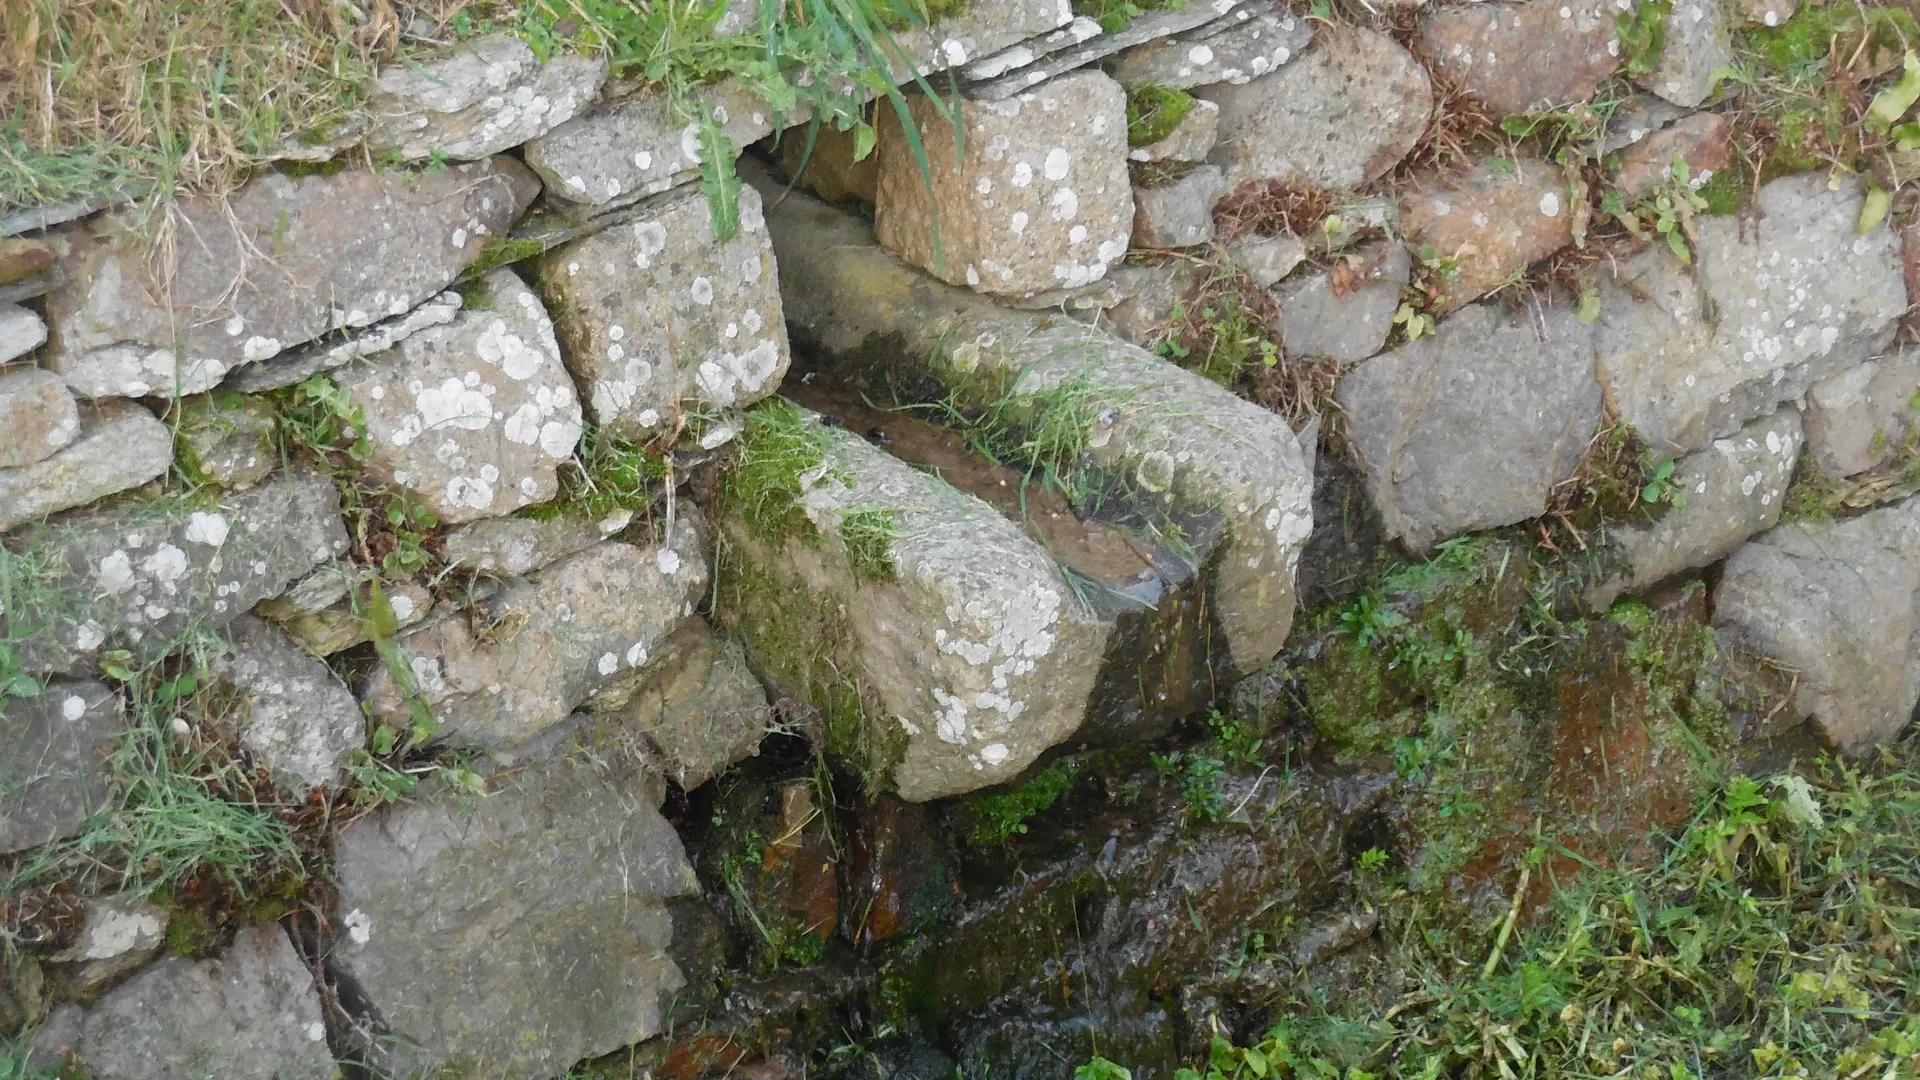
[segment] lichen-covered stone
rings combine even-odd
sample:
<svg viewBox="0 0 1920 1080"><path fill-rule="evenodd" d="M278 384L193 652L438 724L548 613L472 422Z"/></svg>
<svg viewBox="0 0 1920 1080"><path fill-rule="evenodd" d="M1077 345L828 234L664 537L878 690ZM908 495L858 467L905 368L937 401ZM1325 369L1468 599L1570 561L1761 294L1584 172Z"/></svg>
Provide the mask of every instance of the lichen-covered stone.
<svg viewBox="0 0 1920 1080"><path fill-rule="evenodd" d="M759 192L742 188L739 233L724 242L717 240L706 201L694 188L679 192L630 221L554 249L539 262L540 281L554 312L567 364L580 386L588 417L604 429L644 443L671 429L683 411L745 406L775 392L790 362L776 264L766 233Z"/></svg>
<svg viewBox="0 0 1920 1080"><path fill-rule="evenodd" d="M1637 198L1650 194L1660 185L1673 179L1676 160L1685 164L1690 187L1697 189L1732 163L1731 123L1716 113L1700 112L1647 134L1619 152L1619 166L1614 176L1614 185L1628 198Z"/></svg>
<svg viewBox="0 0 1920 1080"><path fill-rule="evenodd" d="M198 961L176 956L149 968L89 1006L60 1005L33 1038L31 1065L54 1068L64 1047L85 1064L87 1076L100 1080L329 1080L339 1074L328 1046L318 990L312 976L277 923L267 922L248 926L215 959Z"/></svg>
<svg viewBox="0 0 1920 1080"><path fill-rule="evenodd" d="M1129 49L1175 35L1191 33L1196 36L1214 35L1252 20L1264 5L1240 0L1207 0L1195 3L1183 3L1137 13L1116 33L1097 33L1044 55L1035 56L997 76L965 86L965 95L983 101L998 101L1013 97L1068 72L1083 68Z"/></svg>
<svg viewBox="0 0 1920 1080"><path fill-rule="evenodd" d="M347 542L336 489L329 480L311 476L285 476L209 505L169 501L80 514L24 533L20 545L29 565L40 567L35 585L59 600L36 611L18 613L35 627L14 648L29 670L60 670L105 648L127 649L139 660L165 656L188 630L218 630L263 599L276 595L316 566L346 552Z"/></svg>
<svg viewBox="0 0 1920 1080"><path fill-rule="evenodd" d="M0 531L143 484L165 474L171 463L171 437L166 425L138 404L124 401L104 401L78 407L78 435L59 451L30 464L14 468L0 468Z"/></svg>
<svg viewBox="0 0 1920 1080"><path fill-rule="evenodd" d="M667 952L673 929L665 901L699 891L678 837L657 810L665 785L621 756L573 757L535 763L502 777L484 798L468 799L451 790L384 810L342 829L335 845L339 916L328 967L369 1010L361 1031L373 1059L389 1075L466 1075L531 1080L556 1076L576 1062L644 1040L664 1030L668 1005L685 980Z"/></svg>
<svg viewBox="0 0 1920 1080"><path fill-rule="evenodd" d="M1224 175L1217 166L1201 165L1170 183L1150 188L1136 188L1134 192L1135 211L1132 244L1138 247L1187 247L1210 242L1214 234L1212 207L1224 190Z"/></svg>
<svg viewBox="0 0 1920 1080"><path fill-rule="evenodd" d="M1844 477L1875 467L1908 440L1920 415L1914 404L1920 397L1920 352L1904 348L1815 383L1808 392L1805 418L1808 446L1815 462L1827 475Z"/></svg>
<svg viewBox="0 0 1920 1080"><path fill-rule="evenodd" d="M120 699L98 682L56 681L49 683L32 698L0 697L0 784L0 855L46 844L77 832L89 814L103 809L109 797L111 775L106 758L113 739L125 727Z"/></svg>
<svg viewBox="0 0 1920 1080"><path fill-rule="evenodd" d="M1210 160L1226 169L1230 186L1249 180L1270 179L1297 186L1352 189L1374 180L1398 163L1413 147L1426 128L1433 105L1431 82L1418 61L1390 37L1365 28L1324 28L1302 56L1274 72L1241 85L1221 84L1198 88L1194 94L1220 105L1219 141Z"/></svg>
<svg viewBox="0 0 1920 1080"><path fill-rule="evenodd" d="M1920 693L1920 504L1912 499L1845 520L1780 526L1739 548L1728 560L1714 595L1715 627L1723 639L1758 651L1796 674L1785 721L1811 715L1817 728L1845 753L1861 755L1894 738L1908 725Z"/></svg>
<svg viewBox="0 0 1920 1080"><path fill-rule="evenodd" d="M879 171L874 227L881 243L907 261L952 284L963 284L984 292L1020 296L1097 281L1126 252L1134 208L1127 170L1125 96L1119 85L1099 72L1082 71L1061 77L1026 94L991 103L962 98L957 113L965 132L964 156L957 164L952 153L934 152L925 156L932 179L931 189L897 119L883 113L878 141ZM925 98L915 98L911 113L923 132L945 123ZM935 252L936 229L942 246Z"/></svg>
<svg viewBox="0 0 1920 1080"><path fill-rule="evenodd" d="M270 615L266 604L258 606L255 611L280 623L290 638L302 648L316 656L326 657L371 640L363 608L350 599L342 599L316 610ZM430 615L435 607L434 596L417 582L389 582L383 589L399 630L419 623Z"/></svg>
<svg viewBox="0 0 1920 1080"><path fill-rule="evenodd" d="M227 489L246 489L268 476L280 464L276 436L276 417L272 406L260 398L216 393L182 401L178 425L179 452L185 464L200 476Z"/></svg>
<svg viewBox="0 0 1920 1080"><path fill-rule="evenodd" d="M449 566L502 577L521 577L562 558L584 550L625 529L633 519L632 511L620 510L596 519L573 511L536 519L516 517L487 519L469 524L446 535L442 541L442 556Z"/></svg>
<svg viewBox="0 0 1920 1080"><path fill-rule="evenodd" d="M1309 19L1271 10L1242 23L1233 24L1207 37L1201 31L1176 37L1163 38L1120 52L1107 67L1108 73L1130 90L1146 84L1185 88L1216 83L1242 84L1278 69L1303 52L1313 38L1313 26Z"/></svg>
<svg viewBox="0 0 1920 1080"><path fill-rule="evenodd" d="M1188 111L1169 133L1151 143L1130 148L1129 161L1144 162L1174 161L1185 162L1203 162L1216 144L1219 108L1215 103L1195 98Z"/></svg>
<svg viewBox="0 0 1920 1080"><path fill-rule="evenodd" d="M1289 235L1271 237L1251 236L1232 241L1225 246L1225 253L1229 260L1246 272L1255 284L1262 288L1269 288L1292 273L1305 260L1306 246L1299 238Z"/></svg>
<svg viewBox="0 0 1920 1080"><path fill-rule="evenodd" d="M420 698L440 721L439 737L451 745L511 748L561 721L617 676L645 667L661 641L692 614L690 606L702 596L710 576L697 530L683 517L670 541L645 548L608 540L505 587L478 611L445 615L406 632L396 639L412 670ZM411 706L389 671L376 670L361 696L374 720L405 726Z"/></svg>
<svg viewBox="0 0 1920 1080"><path fill-rule="evenodd" d="M84 396L184 395L212 389L226 373L342 327L363 327L406 310L444 289L479 254L489 234L504 233L532 198L538 184L517 161L501 159L423 172L351 170L296 178L275 173L260 177L226 200L190 197L178 204L173 263L151 273L143 247L113 237L126 223L107 218L79 237L63 264L68 283L46 298L55 340L44 361Z"/></svg>
<svg viewBox="0 0 1920 1080"><path fill-rule="evenodd" d="M558 491L557 466L570 459L583 431L581 408L560 357L551 322L539 299L510 269L501 268L483 277L487 306L465 309L448 325L426 329L405 338L395 348L337 377L364 415L372 451L364 466L371 474L411 492L443 522L454 523L501 515L551 499Z"/></svg>
<svg viewBox="0 0 1920 1080"><path fill-rule="evenodd" d="M222 387L244 393L259 393L292 385L314 374L339 368L354 360L380 353L422 329L451 323L464 303L458 292L446 291L403 313L379 321L359 331L330 336L322 341L295 348L256 364L249 365L227 376Z"/></svg>
<svg viewBox="0 0 1920 1080"><path fill-rule="evenodd" d="M1075 15L1068 24L969 61L959 69L961 78L968 83L986 82L1029 67L1044 58L1101 36L1103 31L1097 20L1085 15Z"/></svg>
<svg viewBox="0 0 1920 1080"><path fill-rule="evenodd" d="M1622 593L1636 593L1672 575L1707 566L1731 552L1752 535L1773 527L1779 521L1785 489L1791 480L1803 441L1801 418L1792 407L1784 407L1769 416L1756 419L1734 435L1714 440L1709 446L1677 461L1671 480L1681 504L1667 507L1657 521L1627 523L1610 527L1607 536L1623 568L1589 589L1585 598L1592 609L1603 609Z"/></svg>
<svg viewBox="0 0 1920 1080"><path fill-rule="evenodd" d="M765 689L748 666L746 655L738 644L714 633L704 620L695 619L682 626L658 648L654 672L615 710L601 710L602 716L642 732L665 764L666 774L685 791L693 789L728 767L755 754L773 719Z"/></svg>
<svg viewBox="0 0 1920 1080"><path fill-rule="evenodd" d="M1736 61L1732 50L1730 22L1720 0L1675 0L1665 19L1662 47L1651 71L1640 77L1639 83L1654 94L1679 106L1693 109L1705 102L1712 90L1718 72L1732 68Z"/></svg>
<svg viewBox="0 0 1920 1080"><path fill-rule="evenodd" d="M508 34L496 33L465 41L421 61L382 68L368 106L374 125L366 141L374 150L394 152L409 162L437 155L456 161L487 157L537 137L567 121L593 101L607 74L607 60L562 53L542 62L525 42Z"/></svg>
<svg viewBox="0 0 1920 1080"><path fill-rule="evenodd" d="M48 334L46 325L39 315L17 304L0 304L0 364L25 355L46 342Z"/></svg>
<svg viewBox="0 0 1920 1080"><path fill-rule="evenodd" d="M89 1003L102 991L152 961L164 946L170 918L168 910L132 895L119 897L91 897L83 901L83 924L73 943L44 957L48 977L62 998Z"/></svg>
<svg viewBox="0 0 1920 1080"><path fill-rule="evenodd" d="M1364 473L1369 495L1389 534L1419 552L1456 533L1516 523L1544 512L1553 487L1573 474L1602 416L1601 390L1594 378L1591 334L1569 309L1538 312L1503 312L1490 303L1471 306L1441 322L1436 332L1360 364L1341 378L1336 394L1353 450Z"/></svg>
<svg viewBox="0 0 1920 1080"><path fill-rule="evenodd" d="M1411 256L1397 241L1381 241L1354 254L1345 263L1345 273L1351 280L1336 291L1332 271L1318 271L1287 280L1274 291L1280 307L1278 328L1286 354L1291 357L1322 358L1351 363L1374 355L1385 345L1411 273Z"/></svg>
<svg viewBox="0 0 1920 1080"><path fill-rule="evenodd" d="M1400 218L1409 246L1417 251L1430 247L1434 258L1452 261L1455 272L1444 280L1445 296L1434 312L1452 311L1504 284L1536 260L1543 259L1573 242L1572 220L1574 212L1566 181L1558 169L1544 162L1498 159L1480 164L1463 176L1438 183L1404 197Z"/></svg>
<svg viewBox="0 0 1920 1080"><path fill-rule="evenodd" d="M0 469L17 468L41 461L73 441L80 429L79 413L74 399L58 375L35 367L18 365L0 368Z"/></svg>
<svg viewBox="0 0 1920 1080"><path fill-rule="evenodd" d="M282 788L303 800L311 788L337 786L341 767L365 741L365 722L354 696L323 662L299 648L275 625L250 615L243 615L228 626L229 651L214 664L215 673L239 691L238 711L232 722L239 740L255 764L269 770Z"/></svg>
<svg viewBox="0 0 1920 1080"><path fill-rule="evenodd" d="M1619 66L1621 47L1615 35L1616 6L1604 0L1532 0L1522 4L1444 6L1427 15L1420 26L1419 43L1437 73L1500 115L1515 115L1587 100Z"/></svg>

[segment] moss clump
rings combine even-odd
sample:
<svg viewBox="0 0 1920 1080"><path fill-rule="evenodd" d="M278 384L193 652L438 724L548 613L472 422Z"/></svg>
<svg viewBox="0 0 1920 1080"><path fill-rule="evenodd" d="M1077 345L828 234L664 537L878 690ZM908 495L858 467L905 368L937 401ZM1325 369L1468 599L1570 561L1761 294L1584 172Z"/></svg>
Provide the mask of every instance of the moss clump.
<svg viewBox="0 0 1920 1080"><path fill-rule="evenodd" d="M1731 166L1713 175L1697 192L1706 205L1704 213L1711 216L1724 216L1736 213L1742 204L1749 186L1750 178L1738 166Z"/></svg>
<svg viewBox="0 0 1920 1080"><path fill-rule="evenodd" d="M986 848L1004 845L1014 837L1028 833L1028 823L1033 817L1051 807L1070 789L1079 770L1078 762L1061 758L1014 788L1000 793L969 796L961 802L958 810L967 841L975 847Z"/></svg>
<svg viewBox="0 0 1920 1080"><path fill-rule="evenodd" d="M630 441L597 427L589 427L584 434L576 458L561 470L559 493L550 502L521 510L517 516L546 521L572 513L600 519L620 511L640 511L651 505L670 469L667 460Z"/></svg>
<svg viewBox="0 0 1920 1080"><path fill-rule="evenodd" d="M897 570L890 547L896 534L894 513L888 510L863 510L846 515L841 521L838 531L858 580L873 583L884 583L896 580Z"/></svg>
<svg viewBox="0 0 1920 1080"><path fill-rule="evenodd" d="M535 238L516 238L491 233L485 240L478 256L461 275L463 280L469 280L479 277L496 268L525 260L541 254L546 250L545 242Z"/></svg>
<svg viewBox="0 0 1920 1080"><path fill-rule="evenodd" d="M822 465L828 440L824 430L808 422L798 408L780 398L769 398L747 411L737 457L721 483L721 496L731 511L739 516L757 539L774 542L793 536L818 544L818 532L800 505L802 475Z"/></svg>
<svg viewBox="0 0 1920 1080"><path fill-rule="evenodd" d="M1128 94L1127 104L1128 140L1130 146L1146 146L1160 141L1172 133L1193 108L1194 98L1186 91L1156 84L1149 84L1135 89Z"/></svg>

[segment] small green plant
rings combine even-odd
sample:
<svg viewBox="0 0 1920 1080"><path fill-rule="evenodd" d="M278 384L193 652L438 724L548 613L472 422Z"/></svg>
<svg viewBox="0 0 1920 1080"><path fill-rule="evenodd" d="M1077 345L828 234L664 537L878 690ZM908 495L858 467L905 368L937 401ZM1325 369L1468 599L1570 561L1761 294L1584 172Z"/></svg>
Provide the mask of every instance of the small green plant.
<svg viewBox="0 0 1920 1080"><path fill-rule="evenodd" d="M1241 766L1257 766L1263 761L1262 748L1265 742L1265 735L1255 724L1245 721L1238 721L1216 709L1209 713L1208 724L1213 736L1213 744L1228 763Z"/></svg>
<svg viewBox="0 0 1920 1080"><path fill-rule="evenodd" d="M1073 1080L1132 1080L1132 1071L1096 1054L1089 1061L1075 1068Z"/></svg>
<svg viewBox="0 0 1920 1080"><path fill-rule="evenodd" d="M1149 760L1156 773L1164 780L1174 782L1192 817L1202 821L1217 821L1225 811L1225 794L1223 788L1225 765L1221 758L1174 750L1168 754L1153 754Z"/></svg>
<svg viewBox="0 0 1920 1080"><path fill-rule="evenodd" d="M1674 459L1659 455L1651 450L1642 450L1640 455L1641 465L1648 477L1640 492L1640 500L1651 505L1667 505L1676 510L1684 510L1686 502L1685 492L1673 479L1676 466Z"/></svg>
<svg viewBox="0 0 1920 1080"><path fill-rule="evenodd" d="M549 502L522 509L517 516L541 521L575 513L599 520L623 511L645 511L658 497L671 468L667 458L597 425L587 426L574 458L561 467L558 494Z"/></svg>
<svg viewBox="0 0 1920 1080"><path fill-rule="evenodd" d="M1107 33L1117 33L1142 14L1151 11L1183 9L1190 0L1073 0L1072 9L1075 14L1093 17Z"/></svg>
<svg viewBox="0 0 1920 1080"><path fill-rule="evenodd" d="M1064 758L1054 762L1014 788L1005 792L972 796L962 801L959 812L967 841L977 848L992 848L1004 845L1017 835L1025 835L1032 818L1051 807L1069 790L1079 769L1078 762Z"/></svg>
<svg viewBox="0 0 1920 1080"><path fill-rule="evenodd" d="M1672 0L1639 0L1616 17L1615 32L1620 43L1622 58L1622 73L1629 78L1638 78L1652 71L1659 62L1665 46L1665 23L1672 9Z"/></svg>

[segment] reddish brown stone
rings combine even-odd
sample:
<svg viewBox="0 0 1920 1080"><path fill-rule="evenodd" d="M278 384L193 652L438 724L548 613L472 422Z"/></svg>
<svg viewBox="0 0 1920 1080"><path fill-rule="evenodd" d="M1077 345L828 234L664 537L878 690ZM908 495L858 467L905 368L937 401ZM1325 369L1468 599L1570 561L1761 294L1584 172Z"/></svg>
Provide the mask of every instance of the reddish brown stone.
<svg viewBox="0 0 1920 1080"><path fill-rule="evenodd" d="M914 899L932 873L935 844L923 807L883 795L867 810L852 833L847 887L853 935L858 944L885 942L907 929L912 921Z"/></svg>
<svg viewBox="0 0 1920 1080"><path fill-rule="evenodd" d="M1602 0L1582 0L1570 4L1555 0L1536 0L1526 4L1480 4L1436 10L1423 21L1418 41L1436 75L1501 114L1513 114L1585 100L1618 68L1620 46L1614 34L1615 8Z"/></svg>
<svg viewBox="0 0 1920 1080"><path fill-rule="evenodd" d="M56 252L52 245L44 241L16 237L12 238L0 238L0 286L21 280L51 264L56 259Z"/></svg>
<svg viewBox="0 0 1920 1080"><path fill-rule="evenodd" d="M1433 258L1452 260L1457 269L1451 279L1440 279L1446 290L1439 311L1451 311L1493 290L1534 261L1549 256L1572 242L1572 213L1566 183L1556 168L1543 162L1490 159L1465 176L1430 187L1405 199L1401 222L1412 250L1424 256L1429 247Z"/></svg>
<svg viewBox="0 0 1920 1080"><path fill-rule="evenodd" d="M1731 164L1732 154L1729 123L1722 116L1710 113L1696 113L1621 150L1614 182L1624 195L1633 198L1644 196L1672 176L1672 166L1676 157L1686 162L1690 180L1696 187Z"/></svg>

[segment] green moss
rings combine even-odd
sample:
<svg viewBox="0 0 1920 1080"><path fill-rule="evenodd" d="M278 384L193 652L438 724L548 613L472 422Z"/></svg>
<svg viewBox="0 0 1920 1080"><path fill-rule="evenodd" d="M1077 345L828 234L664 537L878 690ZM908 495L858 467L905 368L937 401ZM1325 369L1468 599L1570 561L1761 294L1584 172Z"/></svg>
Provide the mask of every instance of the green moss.
<svg viewBox="0 0 1920 1080"><path fill-rule="evenodd" d="M1004 845L1015 836L1027 833L1030 820L1056 803L1071 787L1079 768L1077 762L1061 758L1017 786L1005 792L970 796L960 802L957 809L967 841L975 847L987 848Z"/></svg>
<svg viewBox="0 0 1920 1080"><path fill-rule="evenodd" d="M818 532L800 505L801 475L822 465L828 438L824 430L808 422L798 408L778 397L767 399L747 411L737 457L721 482L721 496L732 513L737 514L756 538L774 543L790 536L818 543Z"/></svg>
<svg viewBox="0 0 1920 1080"><path fill-rule="evenodd" d="M218 952L222 944L220 929L201 909L193 907L176 907L170 913L165 939L166 948L173 955L194 958L208 957Z"/></svg>
<svg viewBox="0 0 1920 1080"><path fill-rule="evenodd" d="M1701 186L1698 193L1706 203L1705 213L1714 216L1730 215L1738 211L1749 188L1750 179L1740 167L1731 166L1717 173Z"/></svg>
<svg viewBox="0 0 1920 1080"><path fill-rule="evenodd" d="M847 550L856 578L864 582L883 583L895 580L897 573L891 548L896 532L895 514L888 510L864 510L845 515L837 531Z"/></svg>
<svg viewBox="0 0 1920 1080"><path fill-rule="evenodd" d="M1128 141L1130 146L1146 146L1160 141L1172 133L1190 112L1195 100L1187 91L1156 84L1150 84L1132 89L1127 98Z"/></svg>
<svg viewBox="0 0 1920 1080"><path fill-rule="evenodd" d="M491 234L486 237L478 257L462 274L463 279L470 280L501 266L519 262L542 254L546 249L545 242L535 238L517 238L496 234Z"/></svg>

